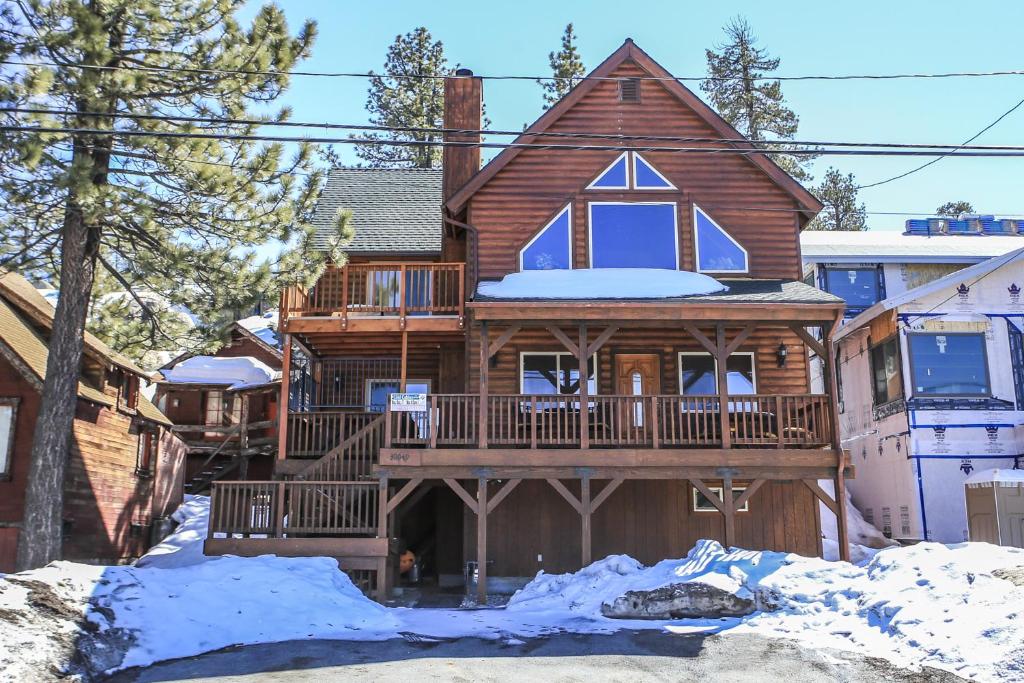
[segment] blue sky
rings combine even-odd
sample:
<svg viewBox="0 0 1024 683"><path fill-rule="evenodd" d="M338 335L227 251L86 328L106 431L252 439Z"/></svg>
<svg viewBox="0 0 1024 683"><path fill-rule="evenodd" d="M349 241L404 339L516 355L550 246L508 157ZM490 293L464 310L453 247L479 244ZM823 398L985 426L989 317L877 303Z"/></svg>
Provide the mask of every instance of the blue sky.
<svg viewBox="0 0 1024 683"><path fill-rule="evenodd" d="M397 36L423 24L444 43L448 59L481 74L548 74L547 53L556 48L566 22L574 22L586 67L593 68L629 36L676 76L702 76L705 72L704 49L723 39L721 28L730 17L740 13L748 19L765 47L781 59L780 75L1009 70L1024 68L1024 3L977 1L970 3L939 1L841 2L763 2L699 3L680 0L657 2L519 0L515 2L350 2L319 0L279 0L295 28L306 16L318 21L319 35L313 56L299 68L318 71L380 71L387 47ZM803 139L957 144L965 140L1024 97L1024 76L886 81L784 82L784 95L801 120L799 136ZM929 213L946 200L968 199L980 212L1024 216L1024 158L1014 159L947 159L905 179L861 192L861 199L873 212L906 211ZM294 120L365 123L366 80L297 77L282 102L294 108ZM518 129L540 115L542 103L539 86L532 82L486 81L484 94L493 128ZM813 173L819 178L828 165L852 172L862 185L895 175L922 163L923 159L827 157L817 160ZM976 144L1024 144L1024 106L978 140ZM870 215L869 226L876 230L901 230L905 216ZM353 149L342 148L343 160L356 163Z"/></svg>

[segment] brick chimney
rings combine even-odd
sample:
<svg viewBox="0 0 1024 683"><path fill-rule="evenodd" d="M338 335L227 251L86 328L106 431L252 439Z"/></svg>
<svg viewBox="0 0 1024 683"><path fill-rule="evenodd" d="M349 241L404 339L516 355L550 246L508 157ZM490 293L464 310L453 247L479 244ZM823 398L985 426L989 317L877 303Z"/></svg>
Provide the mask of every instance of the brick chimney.
<svg viewBox="0 0 1024 683"><path fill-rule="evenodd" d="M458 69L453 76L445 79L444 108L444 127L450 129L477 130L481 129L482 105L482 80L469 69ZM443 196L446 201L468 181L480 168L481 152L479 147L446 146L443 150ZM480 142L481 136L477 133L472 134L446 134L443 140L453 142Z"/></svg>

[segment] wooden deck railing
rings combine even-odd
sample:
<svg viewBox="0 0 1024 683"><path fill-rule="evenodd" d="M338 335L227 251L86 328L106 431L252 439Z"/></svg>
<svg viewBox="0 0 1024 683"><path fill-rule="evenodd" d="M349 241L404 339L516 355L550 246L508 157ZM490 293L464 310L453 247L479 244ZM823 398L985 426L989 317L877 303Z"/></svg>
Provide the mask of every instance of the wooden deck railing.
<svg viewBox="0 0 1024 683"><path fill-rule="evenodd" d="M281 299L281 315L283 319L300 316L351 315L409 316L442 315L463 317L464 313L464 263L389 263L350 264L342 267L328 266L313 289L306 291L296 286L284 288Z"/></svg>
<svg viewBox="0 0 1024 683"><path fill-rule="evenodd" d="M237 482L214 482L212 486L209 531L212 538L216 534L233 536L278 538L307 536L312 534L347 535L375 535L379 528L378 484L374 481L298 482L241 481Z"/></svg>
<svg viewBox="0 0 1024 683"><path fill-rule="evenodd" d="M721 448L723 430L729 430L733 446L773 448L819 448L832 443L828 395L772 395L758 394L730 397L727 406L728 424L723 427L719 396L653 396L597 395L588 398L588 440L591 447L612 448ZM433 448L469 447L518 448L579 448L582 443L581 405L578 396L559 395L488 395L486 433L480 437L480 397L476 395L430 395L426 412L387 412L384 447L423 446Z"/></svg>
<svg viewBox="0 0 1024 683"><path fill-rule="evenodd" d="M288 414L287 443L287 456L297 458L319 458L343 442L352 434L363 428L373 420L379 417L378 413L332 410L330 411L295 412Z"/></svg>

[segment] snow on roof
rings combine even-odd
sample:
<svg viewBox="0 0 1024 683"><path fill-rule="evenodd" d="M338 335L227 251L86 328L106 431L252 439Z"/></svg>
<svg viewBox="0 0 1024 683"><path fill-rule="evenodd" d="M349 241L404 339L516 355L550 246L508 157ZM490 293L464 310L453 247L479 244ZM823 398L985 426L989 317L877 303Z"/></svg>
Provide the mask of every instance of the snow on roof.
<svg viewBox="0 0 1024 683"><path fill-rule="evenodd" d="M239 325L257 337L266 344L276 349L280 348L281 344L277 331L279 324L279 315L277 310L265 312L261 315L250 316L236 321Z"/></svg>
<svg viewBox="0 0 1024 683"><path fill-rule="evenodd" d="M187 383L228 385L227 389L239 389L273 382L281 379L281 372L273 369L255 358L247 356L233 357L194 356L179 363L175 366L162 371L165 381L171 383Z"/></svg>
<svg viewBox="0 0 1024 683"><path fill-rule="evenodd" d="M917 262L932 263L975 263L1016 250L1024 246L1024 237L1013 235L1008 236L990 235L910 235L889 231L804 231L800 237L803 262L829 262L834 263L855 262L881 263L886 262L909 263Z"/></svg>
<svg viewBox="0 0 1024 683"><path fill-rule="evenodd" d="M965 480L965 485L973 487L991 486L998 484L1012 486L1024 486L1024 470L1018 469L1012 469L996 468L992 469L979 471L974 473Z"/></svg>
<svg viewBox="0 0 1024 683"><path fill-rule="evenodd" d="M725 291L729 288L709 276L693 272L662 269L628 268L595 268L585 269L532 270L510 274L496 282L480 282L477 292L480 296L502 299L656 299L710 294Z"/></svg>

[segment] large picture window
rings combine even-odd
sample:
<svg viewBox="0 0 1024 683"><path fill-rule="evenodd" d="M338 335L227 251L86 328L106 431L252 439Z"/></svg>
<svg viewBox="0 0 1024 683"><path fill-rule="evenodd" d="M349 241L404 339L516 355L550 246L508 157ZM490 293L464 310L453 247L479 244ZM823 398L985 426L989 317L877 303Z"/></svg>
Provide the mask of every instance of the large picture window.
<svg viewBox="0 0 1024 683"><path fill-rule="evenodd" d="M694 204L693 211L697 268L698 272L725 273L746 273L749 269L747 251L723 228L698 206Z"/></svg>
<svg viewBox="0 0 1024 683"><path fill-rule="evenodd" d="M676 270L678 266L678 241L675 202L649 203L614 203L592 202L588 204L589 218L590 266L594 268L651 268Z"/></svg>
<svg viewBox="0 0 1024 683"><path fill-rule="evenodd" d="M870 361L872 377L872 392L874 405L882 405L903 397L903 392L898 337L893 337L871 348L870 355Z"/></svg>
<svg viewBox="0 0 1024 683"><path fill-rule="evenodd" d="M571 205L566 205L553 219L524 246L520 252L520 270L571 269Z"/></svg>
<svg viewBox="0 0 1024 683"><path fill-rule="evenodd" d="M846 302L849 311L865 309L883 299L881 274L878 268L846 268L826 267L823 273L824 289L830 293L840 297Z"/></svg>
<svg viewBox="0 0 1024 683"><path fill-rule="evenodd" d="M711 354L702 352L679 352L680 395L714 395L718 393L717 366L715 359ZM747 395L756 393L756 379L753 351L730 354L726 362L727 387L729 395Z"/></svg>
<svg viewBox="0 0 1024 683"><path fill-rule="evenodd" d="M524 394L556 395L563 394L578 394L580 389L579 364L575 356L567 352L523 352L521 356L520 392ZM588 394L593 395L597 393L594 357L588 360Z"/></svg>
<svg viewBox="0 0 1024 683"><path fill-rule="evenodd" d="M983 333L915 333L908 336L914 396L990 396L990 388L987 364L985 337Z"/></svg>

